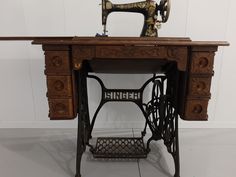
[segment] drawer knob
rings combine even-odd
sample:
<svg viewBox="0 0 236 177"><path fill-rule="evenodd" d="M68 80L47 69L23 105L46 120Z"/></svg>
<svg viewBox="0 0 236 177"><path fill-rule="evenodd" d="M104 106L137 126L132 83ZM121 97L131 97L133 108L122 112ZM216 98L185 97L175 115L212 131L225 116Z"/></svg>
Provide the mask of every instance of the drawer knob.
<svg viewBox="0 0 236 177"><path fill-rule="evenodd" d="M52 65L55 67L60 67L62 65L62 61L60 57L58 56L54 56L52 60Z"/></svg>
<svg viewBox="0 0 236 177"><path fill-rule="evenodd" d="M200 114L203 110L202 106L199 104L198 104L194 106L192 112L196 114Z"/></svg>
<svg viewBox="0 0 236 177"><path fill-rule="evenodd" d="M196 88L198 92L200 92L205 90L206 89L206 85L205 82L199 81L198 83L197 81Z"/></svg>
<svg viewBox="0 0 236 177"><path fill-rule="evenodd" d="M64 104L60 103L59 103L55 105L54 111L59 114L65 114L66 112L66 106Z"/></svg>
<svg viewBox="0 0 236 177"><path fill-rule="evenodd" d="M202 57L200 58L199 59L198 66L201 68L206 68L208 66L209 62L207 58L206 57Z"/></svg>
<svg viewBox="0 0 236 177"><path fill-rule="evenodd" d="M54 85L54 89L57 91L62 91L64 88L64 83L62 81L58 80L56 81L55 81L53 85Z"/></svg>

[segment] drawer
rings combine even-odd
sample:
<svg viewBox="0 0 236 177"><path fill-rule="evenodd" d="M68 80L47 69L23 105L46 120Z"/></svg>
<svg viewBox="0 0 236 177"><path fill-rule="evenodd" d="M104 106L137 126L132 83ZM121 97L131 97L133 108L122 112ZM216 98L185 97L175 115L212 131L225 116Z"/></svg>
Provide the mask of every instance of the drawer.
<svg viewBox="0 0 236 177"><path fill-rule="evenodd" d="M185 114L184 119L186 120L190 120L195 121L193 120L200 121L207 120L208 118L207 111L208 103L208 99L202 100L204 99L190 99L192 100L187 100L185 108Z"/></svg>
<svg viewBox="0 0 236 177"><path fill-rule="evenodd" d="M57 119L63 120L68 119L72 119L76 116L75 111L73 105L73 100L71 99L50 99L48 100L49 104L49 117L52 119L59 120Z"/></svg>
<svg viewBox="0 0 236 177"><path fill-rule="evenodd" d="M212 74L213 70L214 58L215 53L213 52L192 52L191 65L191 73L209 74Z"/></svg>
<svg viewBox="0 0 236 177"><path fill-rule="evenodd" d="M191 96L195 96L199 97L197 96L206 97L210 97L211 93L210 95L211 78L212 77L202 77L190 76L189 85L189 94L187 95Z"/></svg>
<svg viewBox="0 0 236 177"><path fill-rule="evenodd" d="M171 46L135 46L129 45L131 46L96 46L96 58L107 59L143 59L148 60L146 59L162 60L173 61L177 62L178 69L182 71L186 71L188 53L187 51L187 47Z"/></svg>
<svg viewBox="0 0 236 177"><path fill-rule="evenodd" d="M46 74L55 73L59 73L63 74L66 73L70 73L70 64L69 51L46 51L45 54L46 72Z"/></svg>
<svg viewBox="0 0 236 177"><path fill-rule="evenodd" d="M126 58L150 58L166 58L167 54L167 48L165 47L158 47L152 46L154 47L138 46L97 46L96 49L96 57L99 58Z"/></svg>
<svg viewBox="0 0 236 177"><path fill-rule="evenodd" d="M57 96L55 97L62 96L67 96L71 97L72 95L72 81L71 76L47 76L47 85L48 91L47 96L51 98Z"/></svg>

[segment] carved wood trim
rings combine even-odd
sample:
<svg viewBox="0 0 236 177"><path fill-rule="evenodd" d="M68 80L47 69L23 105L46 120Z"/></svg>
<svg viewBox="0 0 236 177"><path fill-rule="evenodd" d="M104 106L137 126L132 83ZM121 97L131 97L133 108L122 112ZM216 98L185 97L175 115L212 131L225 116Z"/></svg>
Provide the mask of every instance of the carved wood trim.
<svg viewBox="0 0 236 177"><path fill-rule="evenodd" d="M95 57L95 47L91 46L82 46L74 45L76 46L72 46L72 55L73 65L74 69L79 70L81 68L83 60L89 60Z"/></svg>
<svg viewBox="0 0 236 177"><path fill-rule="evenodd" d="M156 47L148 46L150 47L142 46L97 46L96 49L96 58L165 58L166 56L166 48L164 47Z"/></svg>
<svg viewBox="0 0 236 177"><path fill-rule="evenodd" d="M178 66L178 70L184 71L186 70L187 62L187 47L163 46L97 46L96 49L96 58L100 58L104 59L107 58L112 59L110 58L121 59L133 59L131 58L140 59L160 59L172 61L176 61Z"/></svg>
<svg viewBox="0 0 236 177"><path fill-rule="evenodd" d="M186 71L187 67L188 55L188 51L187 47L177 47L173 46L175 47L167 47L167 60L177 61L175 62L177 62L177 66L180 71Z"/></svg>

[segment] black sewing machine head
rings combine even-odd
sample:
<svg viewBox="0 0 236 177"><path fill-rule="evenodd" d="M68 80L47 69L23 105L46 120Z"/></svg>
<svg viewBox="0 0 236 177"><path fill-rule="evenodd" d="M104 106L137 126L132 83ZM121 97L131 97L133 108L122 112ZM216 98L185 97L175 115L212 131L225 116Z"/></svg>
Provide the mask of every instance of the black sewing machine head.
<svg viewBox="0 0 236 177"><path fill-rule="evenodd" d="M133 12L140 13L144 15L144 23L143 28L141 33L141 37L156 37L158 36L158 32L156 31L160 28L160 24L163 23L167 22L169 16L170 10L170 0L161 0L159 4L152 0L148 0L140 2L131 3L123 4L114 4L108 0L102 0L102 23L104 27L103 35L106 36L106 27L107 19L108 15L112 12Z"/></svg>

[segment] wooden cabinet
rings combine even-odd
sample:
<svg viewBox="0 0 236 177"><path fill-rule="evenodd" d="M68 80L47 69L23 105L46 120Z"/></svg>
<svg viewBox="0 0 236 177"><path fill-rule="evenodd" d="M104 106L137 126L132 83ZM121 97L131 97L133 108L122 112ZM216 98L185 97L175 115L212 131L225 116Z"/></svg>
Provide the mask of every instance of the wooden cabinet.
<svg viewBox="0 0 236 177"><path fill-rule="evenodd" d="M192 47L191 49L190 62L190 69L188 83L188 89L185 106L185 115L182 117L186 120L208 120L207 110L208 106L208 102L211 96L210 90L211 86L211 81L213 74L213 68L215 52L217 51L217 47L211 47L207 46L205 47L201 47L197 46L199 47Z"/></svg>
<svg viewBox="0 0 236 177"><path fill-rule="evenodd" d="M50 119L55 120L61 120L72 119L76 117L77 113L76 107L75 87L75 83L73 75L72 66L69 48L65 47L60 48L57 46L51 45L53 46L48 46L44 47L45 53L45 72L47 79L47 93L49 108L49 115Z"/></svg>
<svg viewBox="0 0 236 177"><path fill-rule="evenodd" d="M181 76L179 81L178 112L181 118L185 120L198 120L202 121L208 119L207 110L209 100L211 96L210 91L211 81L213 74L214 57L218 47L228 45L228 42L196 42L192 41L188 38L145 38L125 37L121 38L103 37L76 37L72 38L39 39L32 42L35 44L42 44L45 52L45 62L46 66L45 73L47 76L47 86L48 90L47 94L49 102L49 117L52 119L72 119L76 117L77 113L77 89L74 72L80 70L85 60L86 61L89 72L116 73L127 73L131 74L138 73L146 73L165 72L169 63L174 63L176 64Z"/></svg>

